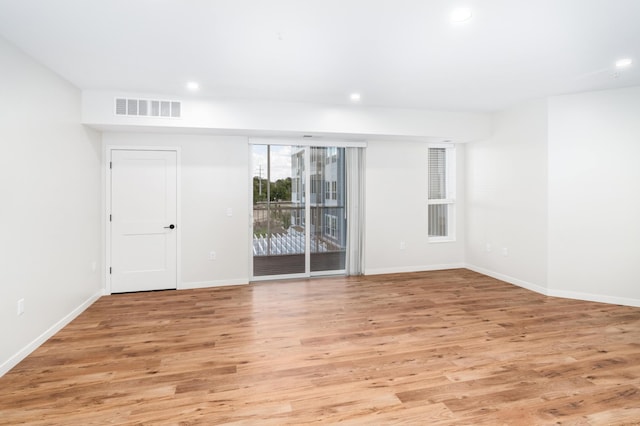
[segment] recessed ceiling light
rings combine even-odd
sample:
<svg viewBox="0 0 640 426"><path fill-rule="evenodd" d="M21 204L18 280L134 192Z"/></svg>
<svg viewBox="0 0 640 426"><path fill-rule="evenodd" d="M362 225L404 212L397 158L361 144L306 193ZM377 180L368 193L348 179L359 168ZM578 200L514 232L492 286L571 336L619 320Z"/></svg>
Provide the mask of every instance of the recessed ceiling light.
<svg viewBox="0 0 640 426"><path fill-rule="evenodd" d="M190 81L192 82L188 82L186 86L188 90L195 91L199 89L199 84L196 82Z"/></svg>
<svg viewBox="0 0 640 426"><path fill-rule="evenodd" d="M615 66L618 68L623 68L631 65L633 61L629 58L626 58L616 61Z"/></svg>
<svg viewBox="0 0 640 426"><path fill-rule="evenodd" d="M465 22L471 19L473 15L471 9L466 7L461 7L453 10L450 16L451 22L454 23L460 23Z"/></svg>
<svg viewBox="0 0 640 426"><path fill-rule="evenodd" d="M361 99L361 95L358 93L352 93L350 96L350 100L353 102L359 102Z"/></svg>

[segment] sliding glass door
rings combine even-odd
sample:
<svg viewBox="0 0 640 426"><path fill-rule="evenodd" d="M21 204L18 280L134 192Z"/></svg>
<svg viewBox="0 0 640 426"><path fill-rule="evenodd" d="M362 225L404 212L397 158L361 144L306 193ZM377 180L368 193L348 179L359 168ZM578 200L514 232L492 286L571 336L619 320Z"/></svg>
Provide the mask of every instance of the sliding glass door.
<svg viewBox="0 0 640 426"><path fill-rule="evenodd" d="M304 150L299 147L271 145L252 145L253 167L255 171L253 178L253 276L304 274L306 270L305 200L301 193L305 181Z"/></svg>
<svg viewBox="0 0 640 426"><path fill-rule="evenodd" d="M310 147L310 183L309 203L311 218L311 235L310 268L311 272L338 270L345 270L346 230L345 190L345 171L344 148L330 147Z"/></svg>
<svg viewBox="0 0 640 426"><path fill-rule="evenodd" d="M330 147L312 147L281 145L252 145L253 171L253 277L304 276L344 272L346 243L345 173L344 148Z"/></svg>

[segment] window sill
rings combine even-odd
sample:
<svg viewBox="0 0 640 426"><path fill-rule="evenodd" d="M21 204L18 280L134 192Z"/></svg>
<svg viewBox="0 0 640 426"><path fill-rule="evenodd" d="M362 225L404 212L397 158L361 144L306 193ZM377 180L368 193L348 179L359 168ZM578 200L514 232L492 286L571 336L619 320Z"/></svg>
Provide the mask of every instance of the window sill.
<svg viewBox="0 0 640 426"><path fill-rule="evenodd" d="M455 237L428 237L428 243L441 243L454 242L456 241Z"/></svg>

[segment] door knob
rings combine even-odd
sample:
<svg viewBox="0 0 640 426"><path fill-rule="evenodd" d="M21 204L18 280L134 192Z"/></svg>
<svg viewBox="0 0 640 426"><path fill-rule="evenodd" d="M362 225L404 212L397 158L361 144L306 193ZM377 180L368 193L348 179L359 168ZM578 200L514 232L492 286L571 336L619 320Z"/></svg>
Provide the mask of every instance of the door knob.
<svg viewBox="0 0 640 426"><path fill-rule="evenodd" d="M174 226L176 225L172 224L163 228L168 229L173 229L176 227Z"/></svg>

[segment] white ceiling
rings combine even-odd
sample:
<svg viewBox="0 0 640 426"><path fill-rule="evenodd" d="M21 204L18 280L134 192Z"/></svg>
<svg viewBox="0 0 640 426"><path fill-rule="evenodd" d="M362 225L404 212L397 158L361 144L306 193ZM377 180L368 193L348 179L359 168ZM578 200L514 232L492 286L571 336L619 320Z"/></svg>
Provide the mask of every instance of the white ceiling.
<svg viewBox="0 0 640 426"><path fill-rule="evenodd" d="M362 105L369 106L476 111L496 111L524 100L574 92L640 85L640 0L202 0L0 0L0 34L81 89L111 89L188 97L235 98L337 104L348 104L350 92L360 92ZM470 6L475 14L470 22L454 25L448 20L452 8L463 5ZM613 63L622 57L633 57L635 64L617 73ZM199 81L202 90L190 95L184 87L188 80Z"/></svg>

